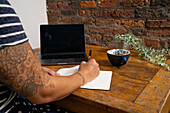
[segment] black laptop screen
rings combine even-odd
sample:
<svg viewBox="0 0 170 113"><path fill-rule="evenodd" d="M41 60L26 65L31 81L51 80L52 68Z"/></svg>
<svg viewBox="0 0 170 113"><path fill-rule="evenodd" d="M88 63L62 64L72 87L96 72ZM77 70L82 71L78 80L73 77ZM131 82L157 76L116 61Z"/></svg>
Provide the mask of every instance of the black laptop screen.
<svg viewBox="0 0 170 113"><path fill-rule="evenodd" d="M63 53L85 52L85 46L84 29L84 25L82 24L61 24L57 25L40 25L40 32L41 50L41 54L57 54L57 53L61 54Z"/></svg>

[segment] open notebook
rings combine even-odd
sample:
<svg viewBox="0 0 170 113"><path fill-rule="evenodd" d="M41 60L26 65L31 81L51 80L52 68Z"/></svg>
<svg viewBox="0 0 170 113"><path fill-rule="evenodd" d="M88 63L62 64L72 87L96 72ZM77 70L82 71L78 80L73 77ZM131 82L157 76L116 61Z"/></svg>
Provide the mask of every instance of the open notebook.
<svg viewBox="0 0 170 113"><path fill-rule="evenodd" d="M100 73L98 77L97 77L92 81L80 87L80 88L93 89L105 90L109 90L110 88L111 81L112 75L112 71L100 71ZM69 76L77 72L79 68L79 65L71 68L63 68L59 70L58 70L57 74L58 73L62 76Z"/></svg>

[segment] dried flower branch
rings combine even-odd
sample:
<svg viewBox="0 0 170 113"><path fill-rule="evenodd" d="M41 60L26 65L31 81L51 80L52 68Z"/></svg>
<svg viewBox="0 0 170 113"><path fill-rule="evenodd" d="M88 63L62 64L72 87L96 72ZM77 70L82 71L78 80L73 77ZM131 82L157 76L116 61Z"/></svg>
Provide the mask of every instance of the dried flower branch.
<svg viewBox="0 0 170 113"><path fill-rule="evenodd" d="M116 41L120 42L121 41L125 42L123 43L127 43L135 50L137 50L140 57L145 60L150 60L153 64L157 64L162 66L166 66L168 67L168 71L170 71L170 64L168 62L168 58L170 55L170 49L166 49L158 50L151 48L146 47L140 42L138 38L136 38L133 34L129 33L129 34L120 35L120 34L115 35Z"/></svg>

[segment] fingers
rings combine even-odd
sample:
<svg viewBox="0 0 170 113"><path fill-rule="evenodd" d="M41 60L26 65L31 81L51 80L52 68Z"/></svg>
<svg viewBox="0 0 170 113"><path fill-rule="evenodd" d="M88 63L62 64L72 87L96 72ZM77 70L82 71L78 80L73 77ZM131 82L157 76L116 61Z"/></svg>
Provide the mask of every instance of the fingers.
<svg viewBox="0 0 170 113"><path fill-rule="evenodd" d="M97 63L95 59L91 59L90 58L89 63L91 63L91 65L93 65L95 67L97 75L98 73L99 75L100 67L99 69L99 64Z"/></svg>
<svg viewBox="0 0 170 113"><path fill-rule="evenodd" d="M52 70L46 67L43 67L44 71L50 75L53 76L60 76L60 74L55 72Z"/></svg>
<svg viewBox="0 0 170 113"><path fill-rule="evenodd" d="M59 73L55 73L55 76L60 76L60 74Z"/></svg>
<svg viewBox="0 0 170 113"><path fill-rule="evenodd" d="M96 61L95 59L91 59L87 62L89 63L98 67L99 67L99 65Z"/></svg>
<svg viewBox="0 0 170 113"><path fill-rule="evenodd" d="M93 63L97 63L95 59L91 59L87 62Z"/></svg>

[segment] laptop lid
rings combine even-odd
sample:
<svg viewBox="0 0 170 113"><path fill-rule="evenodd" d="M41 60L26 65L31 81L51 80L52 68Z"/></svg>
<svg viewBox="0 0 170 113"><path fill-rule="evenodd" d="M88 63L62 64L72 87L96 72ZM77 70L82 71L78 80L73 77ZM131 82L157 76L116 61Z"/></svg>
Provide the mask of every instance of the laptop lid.
<svg viewBox="0 0 170 113"><path fill-rule="evenodd" d="M43 60L43 56L50 56L49 60L53 55L55 56L59 55L60 56L68 58L70 56L74 56L77 54L85 54L86 50L85 49L85 43L84 28L84 24L59 24L55 25L40 25L40 43L41 53L41 57ZM44 57L47 58L49 57Z"/></svg>

